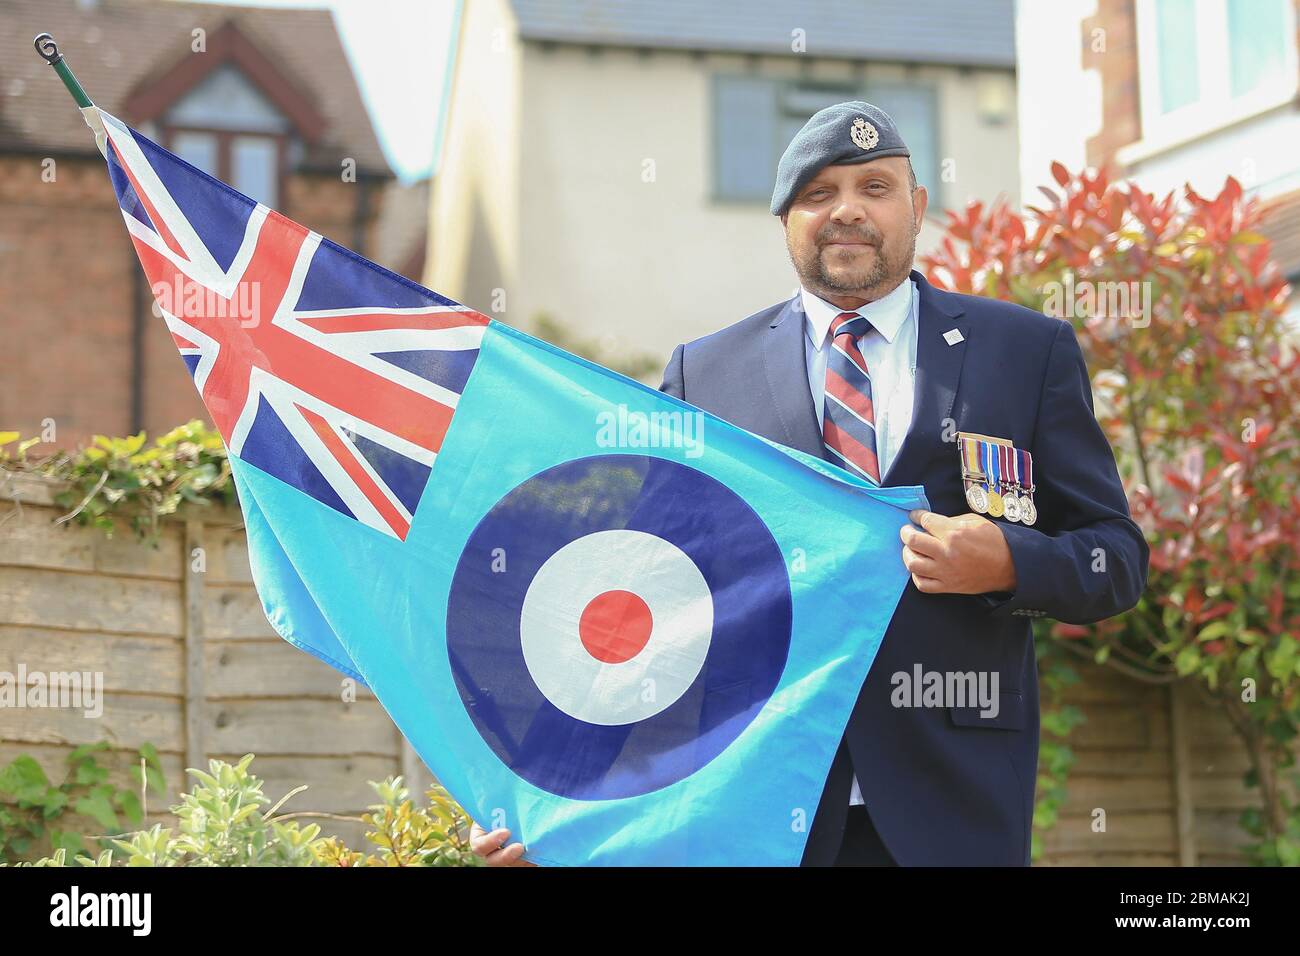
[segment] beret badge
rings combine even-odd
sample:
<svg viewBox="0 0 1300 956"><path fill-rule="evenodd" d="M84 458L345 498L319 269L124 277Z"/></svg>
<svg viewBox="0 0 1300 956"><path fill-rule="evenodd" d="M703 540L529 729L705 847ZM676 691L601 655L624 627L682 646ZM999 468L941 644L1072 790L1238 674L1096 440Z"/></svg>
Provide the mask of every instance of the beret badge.
<svg viewBox="0 0 1300 956"><path fill-rule="evenodd" d="M864 150L871 150L879 144L879 133L875 127L859 116L853 122L850 133L853 143Z"/></svg>

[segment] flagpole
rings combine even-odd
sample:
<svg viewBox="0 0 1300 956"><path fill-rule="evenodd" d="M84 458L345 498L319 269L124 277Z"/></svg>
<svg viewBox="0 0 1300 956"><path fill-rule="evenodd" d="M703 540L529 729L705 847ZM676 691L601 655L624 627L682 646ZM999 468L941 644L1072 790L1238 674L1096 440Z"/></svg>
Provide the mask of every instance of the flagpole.
<svg viewBox="0 0 1300 956"><path fill-rule="evenodd" d="M52 66L79 107L85 109L94 105L68 66L53 37L48 33L42 33L34 38L34 46L39 55Z"/></svg>

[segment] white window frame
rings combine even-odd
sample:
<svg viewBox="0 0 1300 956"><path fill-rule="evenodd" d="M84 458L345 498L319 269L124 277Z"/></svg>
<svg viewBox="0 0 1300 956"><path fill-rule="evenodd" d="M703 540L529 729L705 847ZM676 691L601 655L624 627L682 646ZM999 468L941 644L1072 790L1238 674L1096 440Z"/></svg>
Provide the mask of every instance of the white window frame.
<svg viewBox="0 0 1300 956"><path fill-rule="evenodd" d="M1159 50L1155 0L1137 0L1136 10L1142 133L1142 141L1131 152L1147 154L1196 138L1249 117L1291 102L1297 91L1297 59L1295 6L1288 0L1283 0L1284 16L1284 63L1280 79L1235 98L1231 96L1227 8L1225 0L1195 0L1198 69L1200 98L1167 114L1160 111Z"/></svg>

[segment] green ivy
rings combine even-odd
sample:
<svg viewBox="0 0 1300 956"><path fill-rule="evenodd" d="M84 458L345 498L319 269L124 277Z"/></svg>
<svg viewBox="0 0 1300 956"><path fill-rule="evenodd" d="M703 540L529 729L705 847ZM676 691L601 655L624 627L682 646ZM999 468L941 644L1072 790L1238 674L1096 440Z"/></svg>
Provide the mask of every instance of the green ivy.
<svg viewBox="0 0 1300 956"><path fill-rule="evenodd" d="M193 420L166 433L147 447L144 431L124 439L95 435L90 446L70 452L58 452L43 458L32 458L29 454L40 438L21 440L17 432L0 432L0 472L35 475L66 482L68 487L55 496L56 503L69 510L60 520L92 526L112 535L117 517L125 519L140 538L157 543L160 517L174 513L183 502L206 506L213 501L235 504L236 494L225 447L219 434L200 420Z"/></svg>
<svg viewBox="0 0 1300 956"><path fill-rule="evenodd" d="M1087 720L1080 708L1062 702L1066 689L1080 681L1079 675L1066 659L1064 651L1049 637L1048 627L1036 621L1035 640L1040 692L1040 737L1031 854L1035 862L1043 856L1043 836L1057 823L1060 806L1066 801L1068 776L1076 761L1073 749L1069 746L1068 739L1073 730Z"/></svg>
<svg viewBox="0 0 1300 956"><path fill-rule="evenodd" d="M153 745L146 744L138 750L139 763L129 768L138 789L118 787L108 782L109 771L98 762L97 755L109 749L106 742L77 747L66 758L67 769L62 781L54 785L34 758L22 754L0 770L0 861L16 862L44 849L63 850L76 856L87 852L82 836L68 828L91 821L104 836L114 836L141 824L145 815L142 797L149 789L165 794L165 784L158 755Z"/></svg>

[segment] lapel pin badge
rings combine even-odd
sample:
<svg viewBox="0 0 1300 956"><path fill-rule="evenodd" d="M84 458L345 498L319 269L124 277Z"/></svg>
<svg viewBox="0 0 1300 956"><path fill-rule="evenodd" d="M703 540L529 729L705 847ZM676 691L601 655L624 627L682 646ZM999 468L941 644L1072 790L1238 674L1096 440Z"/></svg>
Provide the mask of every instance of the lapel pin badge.
<svg viewBox="0 0 1300 956"><path fill-rule="evenodd" d="M964 341L964 337L959 329L955 328L947 331L943 336L948 345L952 346Z"/></svg>

